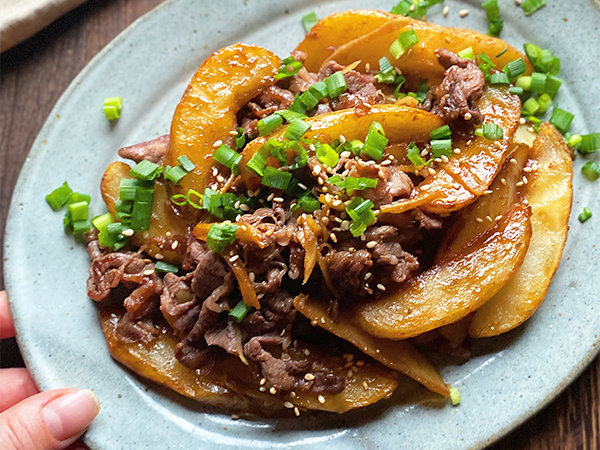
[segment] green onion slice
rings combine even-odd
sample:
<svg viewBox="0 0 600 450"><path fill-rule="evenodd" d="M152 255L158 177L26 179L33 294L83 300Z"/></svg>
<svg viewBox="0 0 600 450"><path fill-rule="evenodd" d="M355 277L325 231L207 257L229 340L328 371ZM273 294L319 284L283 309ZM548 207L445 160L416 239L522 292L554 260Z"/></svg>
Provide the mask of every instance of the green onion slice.
<svg viewBox="0 0 600 450"><path fill-rule="evenodd" d="M143 160L140 162L130 170L130 175L140 180L149 181L153 180L157 178L162 174L163 168L159 165L151 162L147 160Z"/></svg>
<svg viewBox="0 0 600 450"><path fill-rule="evenodd" d="M342 178L338 175L335 175L327 180L328 183L336 186L346 190L362 190L372 188L376 188L378 183L377 179L368 178L364 177L350 177Z"/></svg>
<svg viewBox="0 0 600 450"><path fill-rule="evenodd" d="M413 141L409 145L407 155L408 159L417 167L425 166L426 162L420 155L420 151L419 149Z"/></svg>
<svg viewBox="0 0 600 450"><path fill-rule="evenodd" d="M308 33L318 21L317 14L313 11L312 11L302 16L302 22L305 29L306 33Z"/></svg>
<svg viewBox="0 0 600 450"><path fill-rule="evenodd" d="M239 226L230 222L225 222L221 223L214 223L209 230L206 240L207 244L212 251L216 253L221 253L225 250L226 246L232 244L236 239L235 235L239 227Z"/></svg>
<svg viewBox="0 0 600 450"><path fill-rule="evenodd" d="M430 132L430 136L432 140L441 139L447 138L451 136L452 132L448 124L433 130Z"/></svg>
<svg viewBox="0 0 600 450"><path fill-rule="evenodd" d="M315 142L316 154L317 159L321 162L329 167L334 167L338 164L339 157L338 153L328 144L324 143Z"/></svg>
<svg viewBox="0 0 600 450"><path fill-rule="evenodd" d="M165 179L170 181L175 184L179 183L179 182L188 172L181 166L169 167L171 166L166 166L164 176Z"/></svg>
<svg viewBox="0 0 600 450"><path fill-rule="evenodd" d="M400 33L398 37L389 48L389 51L395 59L399 59L407 50L415 45L420 41L414 29L410 29Z"/></svg>
<svg viewBox="0 0 600 450"><path fill-rule="evenodd" d="M385 136L382 126L379 122L374 121L370 126L363 146L361 152L366 155L377 161L382 159L385 148L388 144L388 140Z"/></svg>
<svg viewBox="0 0 600 450"><path fill-rule="evenodd" d="M283 123L283 118L279 115L273 114L258 121L257 125L257 129L260 135L261 136L265 136L269 134L275 130L279 126Z"/></svg>
<svg viewBox="0 0 600 450"><path fill-rule="evenodd" d="M475 135L482 136L489 140L502 140L504 136L503 129L499 126L493 123L488 123L478 127L475 131Z"/></svg>
<svg viewBox="0 0 600 450"><path fill-rule="evenodd" d="M528 16L532 14L541 8L546 5L546 0L526 0L521 3L521 6L526 15Z"/></svg>
<svg viewBox="0 0 600 450"><path fill-rule="evenodd" d="M591 211L588 207L584 207L582 211L578 216L578 220L582 223L583 223L590 219L592 216L593 215Z"/></svg>
<svg viewBox="0 0 600 450"><path fill-rule="evenodd" d="M242 158L242 155L224 144L221 144L213 154L212 157L214 159L218 162L229 168L236 177L239 173L239 164Z"/></svg>
<svg viewBox="0 0 600 450"><path fill-rule="evenodd" d="M181 156L177 158L177 159L181 166L186 172L190 172L195 168L195 164L189 159L187 155L181 155Z"/></svg>
<svg viewBox="0 0 600 450"><path fill-rule="evenodd" d="M105 98L103 110L105 115L108 120L119 120L123 104L121 97L109 97Z"/></svg>
<svg viewBox="0 0 600 450"><path fill-rule="evenodd" d="M247 314L252 308L251 306L247 306L244 302L243 300L238 302L234 308L230 311L228 315L234 319L237 323L241 323L244 318Z"/></svg>
<svg viewBox="0 0 600 450"><path fill-rule="evenodd" d="M582 135L581 137L581 141L579 145L578 150L582 153L592 153L600 150L600 133L592 133L594 134Z"/></svg>
<svg viewBox="0 0 600 450"><path fill-rule="evenodd" d="M266 166L264 170L264 175L262 178L261 183L266 186L276 189L281 190L287 190L292 180L292 174L288 172L285 172L269 166Z"/></svg>
<svg viewBox="0 0 600 450"><path fill-rule="evenodd" d="M101 230L107 226L108 225L115 222L114 218L110 212L107 212L107 213L97 216L92 219L92 224L96 229Z"/></svg>
<svg viewBox="0 0 600 450"><path fill-rule="evenodd" d="M314 197L310 191L306 191L298 200L298 206L307 212L312 212L320 209L321 205L318 199Z"/></svg>
<svg viewBox="0 0 600 450"><path fill-rule="evenodd" d="M157 261L155 265L155 271L161 273L176 273L179 271L179 267L176 266L172 264L167 263L163 261Z"/></svg>
<svg viewBox="0 0 600 450"><path fill-rule="evenodd" d="M290 123L284 133L283 137L291 141L297 141L311 128L311 124L299 119L293 119Z"/></svg>
<svg viewBox="0 0 600 450"><path fill-rule="evenodd" d="M569 128L574 117L574 115L567 111L561 108L555 107L549 122L553 125L563 134L567 132Z"/></svg>
<svg viewBox="0 0 600 450"><path fill-rule="evenodd" d="M54 211L56 211L63 207L67 202L73 192L66 181L59 187L48 194L45 198L48 203Z"/></svg>
<svg viewBox="0 0 600 450"><path fill-rule="evenodd" d="M327 94L329 98L334 99L338 97L347 90L347 85L344 77L340 70L331 75L325 79L325 83L327 88Z"/></svg>
<svg viewBox="0 0 600 450"><path fill-rule="evenodd" d="M583 175L588 179L588 180L593 181L599 178L600 176L600 165L595 161L588 161L583 165L582 170Z"/></svg>

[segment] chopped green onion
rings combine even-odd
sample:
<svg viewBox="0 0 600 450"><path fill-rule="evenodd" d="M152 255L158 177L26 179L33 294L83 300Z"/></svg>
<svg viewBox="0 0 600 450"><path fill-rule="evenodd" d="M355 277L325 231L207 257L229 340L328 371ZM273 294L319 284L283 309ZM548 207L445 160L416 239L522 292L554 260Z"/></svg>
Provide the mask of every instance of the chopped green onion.
<svg viewBox="0 0 600 450"><path fill-rule="evenodd" d="M497 0L487 0L481 4L485 10L489 26L488 31L488 35L495 36L497 37L500 33L502 31L504 22L501 18Z"/></svg>
<svg viewBox="0 0 600 450"><path fill-rule="evenodd" d="M524 91L523 88L519 87L510 87L509 89L509 93L517 95L523 95Z"/></svg>
<svg viewBox="0 0 600 450"><path fill-rule="evenodd" d="M159 165L151 162L147 160L143 160L140 162L130 170L130 175L140 180L149 181L153 180L160 176L163 170L163 168Z"/></svg>
<svg viewBox="0 0 600 450"><path fill-rule="evenodd" d="M228 315L234 319L237 323L241 323L244 318L247 314L252 308L251 306L247 306L244 302L245 301L241 300L236 305L229 313Z"/></svg>
<svg viewBox="0 0 600 450"><path fill-rule="evenodd" d="M401 95L400 90L402 86L406 81L405 77L401 75L397 75L394 81L396 85L396 87L394 91L394 95L396 99L399 99Z"/></svg>
<svg viewBox="0 0 600 450"><path fill-rule="evenodd" d="M204 195L199 194L194 191L194 195L198 196L202 202L202 208L208 211L212 215L219 218L234 220L238 214L242 214L243 212L235 206L245 202L245 200L236 196L234 193L228 193L220 194L213 189L205 188ZM188 202L190 201L190 197L188 194Z"/></svg>
<svg viewBox="0 0 600 450"><path fill-rule="evenodd" d="M532 81L532 77L530 76L520 76L516 81L515 83L516 87L520 87L522 89L529 92Z"/></svg>
<svg viewBox="0 0 600 450"><path fill-rule="evenodd" d="M320 81L311 86L308 91L316 98L319 100L326 98L329 94L326 82L324 81Z"/></svg>
<svg viewBox="0 0 600 450"><path fill-rule="evenodd" d="M546 0L526 0L521 3L521 6L526 16L528 16L532 14L541 8L546 5Z"/></svg>
<svg viewBox="0 0 600 450"><path fill-rule="evenodd" d="M582 170L583 175L588 179L588 180L593 181L599 178L600 176L600 166L597 162L593 161L588 161L583 165Z"/></svg>
<svg viewBox="0 0 600 450"><path fill-rule="evenodd" d="M396 5L392 8L391 13L400 15L405 16L409 13L412 3L406 0L402 0Z"/></svg>
<svg viewBox="0 0 600 450"><path fill-rule="evenodd" d="M237 176L239 173L239 164L241 160L242 155L238 153L234 150L228 147L224 144L221 144L215 152L213 153L212 158L227 167L231 170L233 174Z"/></svg>
<svg viewBox="0 0 600 450"><path fill-rule="evenodd" d="M92 225L90 220L86 219L87 220L75 221L72 222L73 234L81 234L89 232L91 229Z"/></svg>
<svg viewBox="0 0 600 450"><path fill-rule="evenodd" d="M154 189L147 188L139 186L136 190L135 198L131 215L131 227L134 231L149 230L154 198Z"/></svg>
<svg viewBox="0 0 600 450"><path fill-rule="evenodd" d="M503 55L508 51L508 47L505 47L501 52L496 55L496 58L500 58Z"/></svg>
<svg viewBox="0 0 600 450"><path fill-rule="evenodd" d="M338 162L339 158L338 154L330 145L323 143L315 142L316 152L316 156L318 160L324 164L329 167L335 167Z"/></svg>
<svg viewBox="0 0 600 450"><path fill-rule="evenodd" d="M305 114L306 112L306 108L301 100L299 95L296 95L291 103L288 108L291 111L297 112L301 114Z"/></svg>
<svg viewBox="0 0 600 450"><path fill-rule="evenodd" d="M186 195L180 194L176 194L172 196L171 197L171 201L175 204L179 206L184 206L188 204L187 197Z"/></svg>
<svg viewBox="0 0 600 450"><path fill-rule="evenodd" d="M221 253L225 250L226 246L232 244L236 239L235 235L239 227L239 226L230 222L225 222L221 223L214 223L209 230L206 240L207 244L212 251L216 253Z"/></svg>
<svg viewBox="0 0 600 450"><path fill-rule="evenodd" d="M290 171L296 170L300 168L305 167L308 163L308 154L303 146L297 142L293 141L287 144L286 148L292 150L297 154L294 158L294 162L288 167Z"/></svg>
<svg viewBox="0 0 600 450"><path fill-rule="evenodd" d="M534 115L538 113L540 107L539 103L536 98L532 97L530 97L522 106L524 112L530 115Z"/></svg>
<svg viewBox="0 0 600 450"><path fill-rule="evenodd" d="M443 126L438 128L431 131L430 134L431 139L433 140L446 138L451 136L451 130L448 124Z"/></svg>
<svg viewBox="0 0 600 450"><path fill-rule="evenodd" d="M533 66L537 69L540 67L542 60L542 51L540 47L532 43L526 43L523 45L526 55Z"/></svg>
<svg viewBox="0 0 600 450"><path fill-rule="evenodd" d="M76 202L78 203L73 203L68 206L68 210L71 215L73 222L80 221L84 221L88 219L88 208L89 204L86 202Z"/></svg>
<svg viewBox="0 0 600 450"><path fill-rule="evenodd" d="M318 21L317 14L313 11L312 11L302 16L302 22L305 29L306 33L308 33Z"/></svg>
<svg viewBox="0 0 600 450"><path fill-rule="evenodd" d="M179 271L179 267L176 266L172 264L167 263L163 261L157 261L155 264L155 271L161 273L176 273Z"/></svg>
<svg viewBox="0 0 600 450"><path fill-rule="evenodd" d="M177 166L173 167L167 166L165 169L164 178L176 184L188 173L182 166Z"/></svg>
<svg viewBox="0 0 600 450"><path fill-rule="evenodd" d="M398 38L393 42L389 49L389 51L395 59L399 59L407 50L417 44L419 41L418 37L416 33L412 28L403 32L399 34Z"/></svg>
<svg viewBox="0 0 600 450"><path fill-rule="evenodd" d="M264 170L264 175L262 178L261 183L266 186L271 187L275 189L282 190L286 190L289 186L292 179L292 174L288 172L285 172L269 166L266 166Z"/></svg>
<svg viewBox="0 0 600 450"><path fill-rule="evenodd" d="M488 55L482 52L482 53L478 55L478 59L479 58L481 62L478 66L479 68L483 73L486 80L488 80L490 76L491 72L492 69L496 67L496 66Z"/></svg>
<svg viewBox="0 0 600 450"><path fill-rule="evenodd" d="M345 208L348 215L353 219L349 229L354 237L360 236L366 230L368 226L374 222L376 218L372 210L374 204L369 200L365 200L360 197L356 197L350 201Z"/></svg>
<svg viewBox="0 0 600 450"><path fill-rule="evenodd" d="M554 126L563 134L567 132L569 128L574 117L574 115L567 111L560 108L556 107L553 111L552 115L549 121Z"/></svg>
<svg viewBox="0 0 600 450"><path fill-rule="evenodd" d="M450 395L451 401L453 406L456 406L460 404L462 400L461 397L459 390L455 387L451 387L450 390Z"/></svg>
<svg viewBox="0 0 600 450"><path fill-rule="evenodd" d="M182 155L176 159L178 160L178 161L183 169L187 172L191 172L195 167L194 163L186 156L188 155Z"/></svg>
<svg viewBox="0 0 600 450"><path fill-rule="evenodd" d="M92 219L92 223L95 228L99 230L103 229L104 228L109 224L114 223L115 221L111 213L107 211L107 213L97 216Z"/></svg>
<svg viewBox="0 0 600 450"><path fill-rule="evenodd" d="M407 155L408 159L417 167L424 166L427 162L421 158L420 154L420 150L419 149L413 141L409 145Z"/></svg>
<svg viewBox="0 0 600 450"><path fill-rule="evenodd" d="M503 130L501 127L493 123L488 123L478 127L475 131L475 135L482 136L489 140L500 140L504 138Z"/></svg>
<svg viewBox="0 0 600 450"><path fill-rule="evenodd" d="M374 122L369 126L369 130L365 140L364 146L362 147L361 152L366 155L377 161L381 160L385 149L388 143L388 139L386 138L381 125L379 122Z"/></svg>
<svg viewBox="0 0 600 450"><path fill-rule="evenodd" d="M325 83L327 88L328 98L334 99L338 97L347 90L347 85L344 77L340 70L331 75L325 79Z"/></svg>
<svg viewBox="0 0 600 450"><path fill-rule="evenodd" d="M120 182L120 190L119 199L123 202L130 201L134 201L136 192L139 185L138 181L134 179L122 179Z"/></svg>
<svg viewBox="0 0 600 450"><path fill-rule="evenodd" d="M530 116L529 115L528 120L534 124L534 129L537 134L539 131L540 126L542 123L542 121L536 117L534 116Z"/></svg>
<svg viewBox="0 0 600 450"><path fill-rule="evenodd" d="M258 121L257 125L257 129L260 135L261 136L265 136L269 134L275 130L279 126L283 123L283 118L279 115L273 114Z"/></svg>
<svg viewBox="0 0 600 450"><path fill-rule="evenodd" d="M321 205L318 199L314 197L310 191L306 191L298 200L298 206L307 212L312 212L320 209Z"/></svg>
<svg viewBox="0 0 600 450"><path fill-rule="evenodd" d="M128 241L128 237L121 233L129 228L128 227L118 222L113 222L99 229L98 240L99 243L102 247L109 248L116 250L123 247Z"/></svg>
<svg viewBox="0 0 600 450"><path fill-rule="evenodd" d="M552 100L551 96L545 93L544 93L539 96L537 100L538 100L539 108L538 113L541 114L545 113L549 108L552 104Z"/></svg>
<svg viewBox="0 0 600 450"><path fill-rule="evenodd" d="M427 94L429 90L428 84L428 80L427 79L421 78L418 83L418 89L417 93L415 97L420 103L423 103L427 96Z"/></svg>
<svg viewBox="0 0 600 450"><path fill-rule="evenodd" d="M442 156L451 157L452 155L452 139L444 139L442 140L431 140L431 151L434 157L438 158Z"/></svg>
<svg viewBox="0 0 600 450"><path fill-rule="evenodd" d="M529 90L536 93L540 94L544 92L547 78L546 74L541 73L537 72L533 72L531 76L531 84Z"/></svg>
<svg viewBox="0 0 600 450"><path fill-rule="evenodd" d="M542 52L541 69L540 71L548 74L556 75L560 71L561 63L560 59L552 54L549 50L543 48Z"/></svg>
<svg viewBox="0 0 600 450"><path fill-rule="evenodd" d="M66 181L59 187L48 194L45 198L48 203L54 211L58 210L66 204L70 197L73 192Z"/></svg>
<svg viewBox="0 0 600 450"><path fill-rule="evenodd" d="M582 135L581 138L581 142L578 149L581 153L592 153L600 150L600 133L592 133L594 134Z"/></svg>
<svg viewBox="0 0 600 450"><path fill-rule="evenodd" d="M393 66L391 64L388 59L384 56L379 60L379 64L380 68L379 73L375 77L378 82L382 83L391 84L395 83L396 77L396 73Z"/></svg>
<svg viewBox="0 0 600 450"><path fill-rule="evenodd" d="M468 47L458 52L457 55L462 58L472 60L474 59L473 47Z"/></svg>
<svg viewBox="0 0 600 450"><path fill-rule="evenodd" d="M105 115L108 120L119 120L123 104L121 97L109 97L104 99L104 111Z"/></svg>
<svg viewBox="0 0 600 450"><path fill-rule="evenodd" d="M195 190L193 189L189 189L185 197L186 199L187 204L188 204L196 209L204 209L203 204L203 200L204 196ZM192 196L196 196L199 200L199 202L195 201L190 197Z"/></svg>
<svg viewBox="0 0 600 450"><path fill-rule="evenodd" d="M508 76L508 75L503 72L498 72L490 75L490 84L492 85L505 84L510 84L510 80Z"/></svg>
<svg viewBox="0 0 600 450"><path fill-rule="evenodd" d="M306 110L310 110L316 107L319 101L310 91L305 91L305 92L301 94L299 98L303 104L306 108Z"/></svg>
<svg viewBox="0 0 600 450"><path fill-rule="evenodd" d="M549 73L547 76L544 91L547 94L551 97L554 98L562 84L563 80L555 75Z"/></svg>
<svg viewBox="0 0 600 450"><path fill-rule="evenodd" d="M566 133L565 138L566 142L569 147L578 147L582 140L582 136L577 134L575 134L571 135L570 133Z"/></svg>
<svg viewBox="0 0 600 450"><path fill-rule="evenodd" d="M252 157L247 163L247 167L256 173L257 175L262 176L264 175L264 170L270 151L270 149L266 144L257 151L255 153Z"/></svg>
<svg viewBox="0 0 600 450"><path fill-rule="evenodd" d="M339 175L335 175L327 180L328 183L347 190L362 190L376 187L378 183L377 179L361 177L351 177L349 176L344 179L342 179Z"/></svg>
<svg viewBox="0 0 600 450"><path fill-rule="evenodd" d="M397 5L393 7L391 11L393 14L397 14L417 19L421 18L427 14L427 10L432 6L443 2L443 0L412 0L412 2L407 0L401 0Z"/></svg>
<svg viewBox="0 0 600 450"><path fill-rule="evenodd" d="M282 61L282 66L279 71L274 77L277 80L288 78L295 75L302 69L303 65L300 61L297 61L291 56Z"/></svg>
<svg viewBox="0 0 600 450"><path fill-rule="evenodd" d="M280 115L282 117L289 123L290 123L295 120L304 120L308 118L305 114L285 109L284 110L280 110L275 112L274 114Z"/></svg>
<svg viewBox="0 0 600 450"><path fill-rule="evenodd" d="M238 127L237 131L237 135L234 140L236 148L239 149L243 148L246 142L246 136L242 127Z"/></svg>
<svg viewBox="0 0 600 450"><path fill-rule="evenodd" d="M590 209L588 207L584 207L582 212L578 215L578 220L582 223L583 223L592 217L592 213Z"/></svg>
<svg viewBox="0 0 600 450"><path fill-rule="evenodd" d="M76 192L73 192L69 198L67 202L68 204L80 202L86 202L89 204L91 201L91 196L84 194Z"/></svg>
<svg viewBox="0 0 600 450"><path fill-rule="evenodd" d="M527 69L524 60L521 58L511 61L504 67L504 71L510 78L512 80L516 79L519 76L525 73Z"/></svg>
<svg viewBox="0 0 600 450"><path fill-rule="evenodd" d="M294 119L289 125L285 131L283 137L291 141L297 141L311 128L311 124L299 119Z"/></svg>

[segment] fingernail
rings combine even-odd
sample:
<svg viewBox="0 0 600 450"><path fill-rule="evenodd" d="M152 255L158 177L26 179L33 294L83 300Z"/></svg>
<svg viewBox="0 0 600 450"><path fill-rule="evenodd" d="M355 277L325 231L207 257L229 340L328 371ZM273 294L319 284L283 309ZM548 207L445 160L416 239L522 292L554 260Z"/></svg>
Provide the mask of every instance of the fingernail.
<svg viewBox="0 0 600 450"><path fill-rule="evenodd" d="M59 441L63 441L76 435L88 427L99 411L100 404L98 399L94 393L90 390L81 390L75 393L64 395L52 401L44 406L42 410L44 420L48 429L55 439Z"/></svg>

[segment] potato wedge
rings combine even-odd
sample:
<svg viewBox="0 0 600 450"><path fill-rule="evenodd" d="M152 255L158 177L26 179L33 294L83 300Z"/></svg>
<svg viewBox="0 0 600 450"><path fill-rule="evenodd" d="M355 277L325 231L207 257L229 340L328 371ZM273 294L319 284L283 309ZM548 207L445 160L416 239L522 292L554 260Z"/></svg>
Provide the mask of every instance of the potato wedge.
<svg viewBox="0 0 600 450"><path fill-rule="evenodd" d="M307 34L302 42L297 46L296 50L306 52L308 56L303 64L309 72L317 72L325 60L332 55L336 48L372 31L388 21L397 18L397 15L380 11L368 10L352 10L330 15L319 21Z"/></svg>
<svg viewBox="0 0 600 450"><path fill-rule="evenodd" d="M356 139L364 140L370 125L373 121L378 121L382 124L390 144L398 142L407 142L428 136L430 131L443 125L443 121L439 116L414 108L392 105L374 105L366 112L357 114L354 109L343 110L329 113L310 118L305 121L311 125L310 130L303 136L308 139L317 139L322 142L330 143L342 134L349 140ZM248 188L253 189L260 187L260 179L247 166L248 161L264 144L270 138L281 140L285 131L285 126L268 136L256 138L244 148L240 169L243 181Z"/></svg>
<svg viewBox="0 0 600 450"><path fill-rule="evenodd" d="M155 185L154 205L153 207L151 221L149 230L135 233L131 241L138 247L145 246L144 251L153 257L158 253L163 255L165 261L177 265L181 264L182 256L169 246L158 245L169 237L186 236L190 219L185 219L177 213L171 206L170 197L163 182L156 180ZM121 180L131 178L129 172L131 168L128 164L118 161L110 164L106 170L101 181L101 194L109 211L115 216L115 203L119 199L120 185Z"/></svg>
<svg viewBox="0 0 600 450"><path fill-rule="evenodd" d="M408 376L434 392L449 398L449 389L438 371L427 358L406 341L393 341L377 338L367 333L353 322L352 318L346 310L341 311L336 321L332 320L328 313L327 308L323 303L304 295L299 295L294 301L294 306L298 311L320 327L341 338L351 343L366 354L386 366L396 370Z"/></svg>
<svg viewBox="0 0 600 450"><path fill-rule="evenodd" d="M526 61L528 74L532 72L533 68L525 56L519 51L502 40L478 33L474 31L460 28L448 28L426 22L403 17L398 17L384 23L380 27L349 42L339 47L325 62L332 60L344 65L360 60L357 70L364 71L365 64L369 63L372 68L379 68L379 58L385 56L408 77L416 78L426 78L433 83L439 83L445 70L439 63L433 51L444 47L455 53L472 46L475 55L485 52L500 69L512 60L522 58ZM419 39L419 43L410 49L406 54L395 60L388 50L390 46L400 33L411 29L415 31ZM500 57L496 56L507 49Z"/></svg>
<svg viewBox="0 0 600 450"><path fill-rule="evenodd" d="M273 76L277 73L281 65L281 60L275 54L261 47L243 44L236 44L222 49L211 55L200 67L193 77L176 109L171 126L171 149L164 163L173 166L178 165L177 158L186 154L197 167L180 181L178 189L186 191L192 188L202 192L210 180L212 167L214 162L211 156L215 149L214 143L220 141L233 148L233 137L228 133L237 130L236 113L241 107L267 87L275 83Z"/></svg>
<svg viewBox="0 0 600 450"><path fill-rule="evenodd" d="M529 147L522 144L512 145L512 151L498 174L489 188L491 194L482 196L473 204L458 212L451 227L446 233L438 248L435 260L438 262L449 255L460 252L470 240L492 227L497 217L504 215L515 201L518 190L516 183L521 181L523 168L527 162Z"/></svg>
<svg viewBox="0 0 600 450"><path fill-rule="evenodd" d="M551 281L558 267L566 240L573 193L572 184L572 162L569 151L562 137L554 127L545 122L541 127L530 153L529 168L538 167L528 175L529 182L523 188L522 198L531 206L532 237L523 264L507 283L492 299L476 312L468 333L474 337L494 336L513 329L529 318L542 303Z"/></svg>
<svg viewBox="0 0 600 450"><path fill-rule="evenodd" d="M530 208L523 205L514 205L493 228L477 237L466 246L462 252L447 259L406 283L402 289L395 293L357 307L356 316L361 327L374 336L391 339L403 339L417 336L432 329L458 321L481 306L493 296L520 266L525 256L531 235Z"/></svg>
<svg viewBox="0 0 600 450"><path fill-rule="evenodd" d="M226 379L216 371L207 376L200 376L177 361L174 354L176 339L169 333L161 333L158 338L148 345L137 343L126 344L118 340L115 333L118 322L124 312L101 310L100 315L100 322L112 357L139 375L154 382L169 388L187 397L209 404L223 407L238 408L244 408L249 406L248 401L237 393L225 387Z"/></svg>

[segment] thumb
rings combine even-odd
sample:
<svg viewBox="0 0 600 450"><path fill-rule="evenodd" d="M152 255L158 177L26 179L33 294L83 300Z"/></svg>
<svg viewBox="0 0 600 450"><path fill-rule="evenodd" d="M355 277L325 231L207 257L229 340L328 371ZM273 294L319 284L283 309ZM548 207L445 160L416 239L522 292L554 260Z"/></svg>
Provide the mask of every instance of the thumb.
<svg viewBox="0 0 600 450"><path fill-rule="evenodd" d="M58 389L40 393L30 397L10 408L0 414L0 449L11 450L64 450L82 434L99 412L99 400L90 390Z"/></svg>

